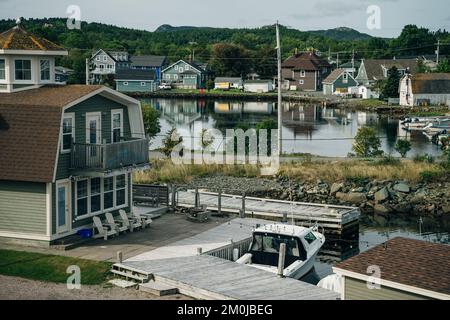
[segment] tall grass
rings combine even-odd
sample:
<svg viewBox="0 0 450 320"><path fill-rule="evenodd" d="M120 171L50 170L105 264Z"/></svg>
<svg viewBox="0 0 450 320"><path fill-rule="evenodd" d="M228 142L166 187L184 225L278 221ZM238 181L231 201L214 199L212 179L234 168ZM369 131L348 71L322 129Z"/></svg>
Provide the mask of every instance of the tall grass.
<svg viewBox="0 0 450 320"><path fill-rule="evenodd" d="M449 173L441 165L432 163L407 160L397 161L378 161L348 160L346 161L311 161L284 163L281 166L278 173L279 176L288 176L292 179L303 181L316 181L319 179L331 183L337 181L355 181L367 179L376 180L404 180L414 182L428 180L431 175L435 181L444 178ZM252 165L219 165L215 164L211 165L175 165L169 160L157 160L152 163L152 168L146 171L135 173L134 180L137 183L155 183L159 182L166 183L186 183L190 181L195 177L202 177L214 175L220 175L240 177L260 177L259 167ZM428 179L423 179L425 175Z"/></svg>

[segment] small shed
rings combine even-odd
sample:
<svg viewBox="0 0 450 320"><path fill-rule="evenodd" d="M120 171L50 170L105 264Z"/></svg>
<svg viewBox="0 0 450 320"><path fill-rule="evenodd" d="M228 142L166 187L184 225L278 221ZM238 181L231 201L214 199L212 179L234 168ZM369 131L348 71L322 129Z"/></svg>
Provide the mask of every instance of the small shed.
<svg viewBox="0 0 450 320"><path fill-rule="evenodd" d="M244 92L261 93L265 93L270 92L274 90L274 88L272 80L248 80L244 82Z"/></svg>
<svg viewBox="0 0 450 320"><path fill-rule="evenodd" d="M341 277L341 299L346 300L427 300L431 299L450 300L450 246L446 244L433 243L425 241L398 237L372 248L333 267L333 271Z"/></svg>
<svg viewBox="0 0 450 320"><path fill-rule="evenodd" d="M380 95L367 86L363 85L362 85L358 87L358 96L363 99L378 99Z"/></svg>
<svg viewBox="0 0 450 320"><path fill-rule="evenodd" d="M215 89L218 90L240 89L244 88L243 87L243 82L242 78L238 77L216 77L215 80Z"/></svg>
<svg viewBox="0 0 450 320"><path fill-rule="evenodd" d="M407 73L400 81L399 89L400 97L400 105L405 106L438 105L446 105L450 106L449 102L450 100L450 73L422 73L413 75Z"/></svg>

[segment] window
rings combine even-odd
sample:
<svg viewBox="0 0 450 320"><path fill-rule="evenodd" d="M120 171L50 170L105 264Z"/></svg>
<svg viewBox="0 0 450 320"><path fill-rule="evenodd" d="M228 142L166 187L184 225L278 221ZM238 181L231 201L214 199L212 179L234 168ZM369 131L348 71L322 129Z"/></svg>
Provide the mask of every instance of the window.
<svg viewBox="0 0 450 320"><path fill-rule="evenodd" d="M90 182L90 212L93 213L101 211L101 178L92 178Z"/></svg>
<svg viewBox="0 0 450 320"><path fill-rule="evenodd" d="M98 55L96 58L96 61L100 61L101 59L100 55L99 57Z"/></svg>
<svg viewBox="0 0 450 320"><path fill-rule="evenodd" d="M6 79L5 66L5 61L4 59L0 59L0 80L2 80Z"/></svg>
<svg viewBox="0 0 450 320"><path fill-rule="evenodd" d="M106 63L107 59L107 56L105 56L107 55L103 56L103 61L105 61Z"/></svg>
<svg viewBox="0 0 450 320"><path fill-rule="evenodd" d="M128 86L128 82L123 82L123 84L124 86Z"/></svg>
<svg viewBox="0 0 450 320"><path fill-rule="evenodd" d="M175 70L177 70L178 72L178 67L180 66L176 65L175 66Z"/></svg>
<svg viewBox="0 0 450 320"><path fill-rule="evenodd" d="M113 143L120 142L123 133L123 111L121 110L113 110L112 113L112 141Z"/></svg>
<svg viewBox="0 0 450 320"><path fill-rule="evenodd" d="M300 73L300 77L306 77L306 71L305 70L301 70Z"/></svg>
<svg viewBox="0 0 450 320"><path fill-rule="evenodd" d="M302 85L304 84L304 80L299 80L299 84Z"/></svg>
<svg viewBox="0 0 450 320"><path fill-rule="evenodd" d="M146 86L146 82L141 82L141 86Z"/></svg>
<svg viewBox="0 0 450 320"><path fill-rule="evenodd" d="M88 212L88 180L79 180L81 181L77 181L76 185L77 193L77 200L76 205L77 203L77 208L76 212L77 216L81 216L87 214Z"/></svg>
<svg viewBox="0 0 450 320"><path fill-rule="evenodd" d="M62 151L70 151L71 149L71 145L72 141L74 138L74 115L72 114L65 114L63 119L63 123L62 144Z"/></svg>
<svg viewBox="0 0 450 320"><path fill-rule="evenodd" d="M40 63L40 76L41 80L46 81L50 80L50 60L41 60Z"/></svg>
<svg viewBox="0 0 450 320"><path fill-rule="evenodd" d="M15 79L18 80L31 80L31 60L15 60Z"/></svg>
<svg viewBox="0 0 450 320"><path fill-rule="evenodd" d="M118 207L126 204L126 176L124 175L118 175L120 176L116 176L116 181L115 185L116 191L116 207Z"/></svg>
<svg viewBox="0 0 450 320"><path fill-rule="evenodd" d="M178 75L176 73L174 76L174 80L178 80Z"/></svg>
<svg viewBox="0 0 450 320"><path fill-rule="evenodd" d="M104 209L106 210L114 207L114 177L104 178Z"/></svg>

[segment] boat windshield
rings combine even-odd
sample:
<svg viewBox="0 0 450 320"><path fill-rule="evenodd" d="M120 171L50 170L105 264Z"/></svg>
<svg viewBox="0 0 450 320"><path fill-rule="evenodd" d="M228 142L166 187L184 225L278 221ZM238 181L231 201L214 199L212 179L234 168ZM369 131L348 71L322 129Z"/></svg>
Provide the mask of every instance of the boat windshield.
<svg viewBox="0 0 450 320"><path fill-rule="evenodd" d="M293 237L283 236L284 235L262 234L254 234L254 240L252 246L251 251L257 252L272 253L277 253L278 255L281 243L286 243L286 255L289 256L300 257L300 252L297 239Z"/></svg>

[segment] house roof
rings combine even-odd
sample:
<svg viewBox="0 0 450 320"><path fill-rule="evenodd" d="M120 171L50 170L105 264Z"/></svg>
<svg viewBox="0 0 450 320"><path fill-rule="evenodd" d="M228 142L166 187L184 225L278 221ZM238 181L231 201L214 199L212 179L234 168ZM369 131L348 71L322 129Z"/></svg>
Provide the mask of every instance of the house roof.
<svg viewBox="0 0 450 320"><path fill-rule="evenodd" d="M400 59L392 60L394 59L389 60L383 59L368 59L363 61L364 66L366 71L367 77L370 80L380 80L385 78L383 70L383 67L388 70L394 66L398 69L405 69L409 68L411 73L416 73L418 66L416 59Z"/></svg>
<svg viewBox="0 0 450 320"><path fill-rule="evenodd" d="M412 91L413 94L450 94L450 73L422 73L418 74L411 75L411 79Z"/></svg>
<svg viewBox="0 0 450 320"><path fill-rule="evenodd" d="M122 69L124 70L119 69L116 76L116 80L128 80L133 81L131 80L144 81L154 81L156 78L156 74L154 70L150 70L128 69Z"/></svg>
<svg viewBox="0 0 450 320"><path fill-rule="evenodd" d="M381 270L381 279L444 294L450 294L450 245L440 244L398 237L388 241L385 243L374 247L335 266L335 268L360 274L367 275L367 270L369 266L377 265Z"/></svg>
<svg viewBox="0 0 450 320"><path fill-rule="evenodd" d="M173 67L181 62L185 63L191 66L197 70L202 73L206 72L206 70L207 64L202 63L198 62L190 62L183 60L178 60L178 61L170 65L163 70L161 71L164 72Z"/></svg>
<svg viewBox="0 0 450 320"><path fill-rule="evenodd" d="M359 68L361 64L361 62L357 60L356 59L353 63L350 61L345 63L339 64L339 67L342 68L352 68L353 65L355 69L356 68Z"/></svg>
<svg viewBox="0 0 450 320"><path fill-rule="evenodd" d="M161 67L165 64L166 58L165 56L144 55L140 56L133 56L131 57L132 67Z"/></svg>
<svg viewBox="0 0 450 320"><path fill-rule="evenodd" d="M265 84L272 83L272 80L247 80L243 83L248 84Z"/></svg>
<svg viewBox="0 0 450 320"><path fill-rule="evenodd" d="M231 83L238 82L242 81L242 78L238 77L216 77L215 79L215 83L220 83L229 82Z"/></svg>
<svg viewBox="0 0 450 320"><path fill-rule="evenodd" d="M345 71L345 69L339 68L334 70L333 70L329 76L325 79L324 79L323 83L327 83L330 84L335 82Z"/></svg>
<svg viewBox="0 0 450 320"><path fill-rule="evenodd" d="M314 71L319 70L323 68L329 68L330 64L324 59L318 56L312 52L303 52L290 57L283 62L282 65L283 68L292 68L295 70L303 70Z"/></svg>
<svg viewBox="0 0 450 320"><path fill-rule="evenodd" d="M0 34L0 49L7 50L28 50L51 51L59 51L66 52L66 50L60 46L55 44L49 40L36 36L29 33L22 27L18 25Z"/></svg>
<svg viewBox="0 0 450 320"><path fill-rule="evenodd" d="M65 106L102 87L96 86L72 85L74 86L63 86L45 87L13 93L0 93L0 180L28 181L39 182L52 182L57 155L62 112Z"/></svg>

